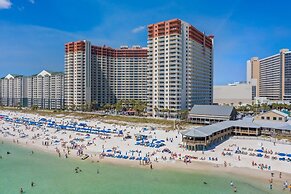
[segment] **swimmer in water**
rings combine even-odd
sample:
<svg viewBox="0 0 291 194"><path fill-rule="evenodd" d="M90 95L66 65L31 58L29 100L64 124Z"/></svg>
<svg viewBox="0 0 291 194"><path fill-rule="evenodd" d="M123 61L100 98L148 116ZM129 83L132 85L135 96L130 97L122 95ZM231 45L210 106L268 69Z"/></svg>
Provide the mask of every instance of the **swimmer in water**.
<svg viewBox="0 0 291 194"><path fill-rule="evenodd" d="M232 186L233 188L234 185L232 181L230 182L230 186Z"/></svg>

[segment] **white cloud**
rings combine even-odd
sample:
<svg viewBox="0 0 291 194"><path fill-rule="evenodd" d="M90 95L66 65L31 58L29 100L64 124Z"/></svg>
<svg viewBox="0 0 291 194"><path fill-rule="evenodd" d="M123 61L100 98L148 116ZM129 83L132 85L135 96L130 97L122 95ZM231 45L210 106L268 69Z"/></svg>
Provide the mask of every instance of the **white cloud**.
<svg viewBox="0 0 291 194"><path fill-rule="evenodd" d="M145 28L145 26L139 26L135 28L132 30L132 33L137 33L143 31Z"/></svg>
<svg viewBox="0 0 291 194"><path fill-rule="evenodd" d="M32 4L35 4L35 0L30 0L28 1Z"/></svg>
<svg viewBox="0 0 291 194"><path fill-rule="evenodd" d="M0 0L0 9L10 9L12 5L11 1L9 0Z"/></svg>

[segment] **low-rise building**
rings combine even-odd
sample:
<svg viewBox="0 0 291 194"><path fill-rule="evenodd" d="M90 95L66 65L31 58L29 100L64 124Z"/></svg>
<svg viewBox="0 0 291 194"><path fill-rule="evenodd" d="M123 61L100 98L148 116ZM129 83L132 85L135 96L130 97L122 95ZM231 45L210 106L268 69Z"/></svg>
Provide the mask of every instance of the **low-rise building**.
<svg viewBox="0 0 291 194"><path fill-rule="evenodd" d="M236 118L237 113L234 107L230 106L210 105L194 105L188 115L188 121L194 124L200 124L207 125L228 120L235 120Z"/></svg>
<svg viewBox="0 0 291 194"><path fill-rule="evenodd" d="M287 114L274 110L265 113L253 118L245 118L241 120L229 121L225 121L211 125L195 128L188 130L182 132L182 141L187 150L201 150L210 149L214 146L226 139L232 135L247 136L257 136L262 135L273 136L280 135L287 136L291 136L291 123L285 120ZM264 117L277 118L276 120L272 120L261 119L262 115L264 115Z"/></svg>
<svg viewBox="0 0 291 194"><path fill-rule="evenodd" d="M262 120L273 121L282 122L286 122L288 118L288 114L282 112L277 110L272 110L267 112L266 112L258 115L253 118L256 120Z"/></svg>
<svg viewBox="0 0 291 194"><path fill-rule="evenodd" d="M195 128L182 132L182 141L186 149L191 150L205 150L211 148L212 146L217 144L221 142L229 137L234 134L239 135L256 135L254 136L260 135L260 133L259 126L252 122L250 121L239 120L235 121L226 121L218 123L211 125Z"/></svg>

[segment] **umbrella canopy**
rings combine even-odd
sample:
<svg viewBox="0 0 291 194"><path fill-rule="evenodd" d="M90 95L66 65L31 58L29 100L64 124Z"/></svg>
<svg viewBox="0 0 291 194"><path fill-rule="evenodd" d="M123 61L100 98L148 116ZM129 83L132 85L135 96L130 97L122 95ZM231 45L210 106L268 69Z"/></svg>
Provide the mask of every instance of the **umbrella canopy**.
<svg viewBox="0 0 291 194"><path fill-rule="evenodd" d="M260 149L259 149L255 151L258 151L256 152L262 153L264 151Z"/></svg>
<svg viewBox="0 0 291 194"><path fill-rule="evenodd" d="M256 157L260 157L264 156L260 153L256 155L258 156Z"/></svg>
<svg viewBox="0 0 291 194"><path fill-rule="evenodd" d="M284 153L280 153L277 155L282 156L286 156L286 154Z"/></svg>

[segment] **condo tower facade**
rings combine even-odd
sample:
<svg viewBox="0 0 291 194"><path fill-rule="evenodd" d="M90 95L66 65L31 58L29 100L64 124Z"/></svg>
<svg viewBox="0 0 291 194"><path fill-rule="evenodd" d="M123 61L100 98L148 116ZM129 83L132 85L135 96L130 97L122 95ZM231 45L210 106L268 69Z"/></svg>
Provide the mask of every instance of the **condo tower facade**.
<svg viewBox="0 0 291 194"><path fill-rule="evenodd" d="M147 49L139 46L134 46L131 48L123 46L118 49L114 49L106 46L94 46L88 41L69 42L65 46L65 89L66 107L76 109L81 109L89 104L95 107L99 107L108 104L114 104L117 100L128 99L133 99L146 101L147 95L147 79L146 75L147 69Z"/></svg>
<svg viewBox="0 0 291 194"><path fill-rule="evenodd" d="M213 98L213 44L214 36L207 36L191 25L178 19L148 25L148 60L147 83L148 91L147 100L147 112L149 116L158 117L178 117L178 113L183 110L190 110L194 104L212 104Z"/></svg>

